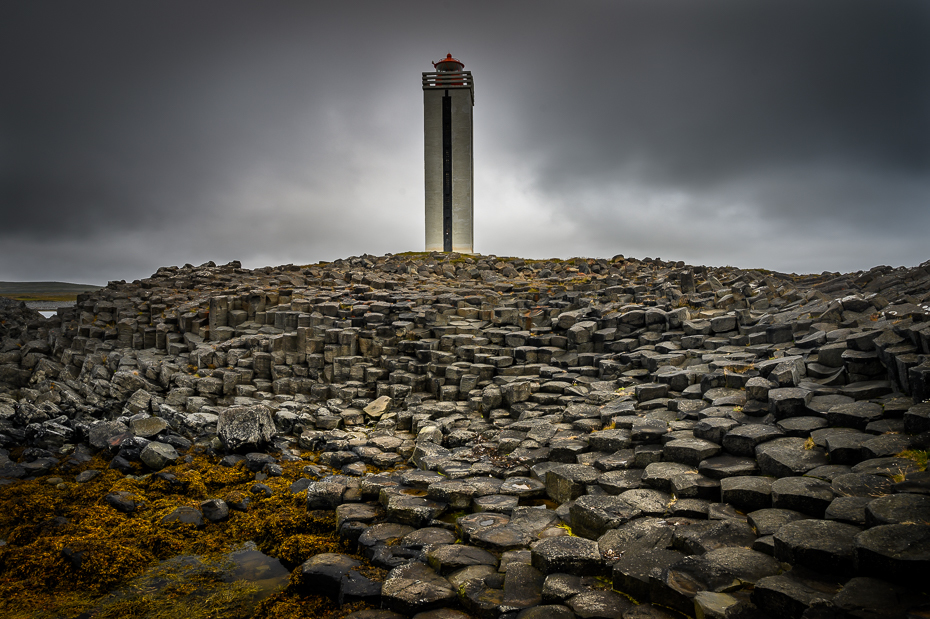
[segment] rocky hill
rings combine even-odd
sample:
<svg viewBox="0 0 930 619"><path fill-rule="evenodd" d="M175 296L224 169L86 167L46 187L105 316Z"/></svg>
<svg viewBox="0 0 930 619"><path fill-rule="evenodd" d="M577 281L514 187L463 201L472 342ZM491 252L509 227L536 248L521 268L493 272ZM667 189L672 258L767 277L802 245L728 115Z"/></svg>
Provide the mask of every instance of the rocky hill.
<svg viewBox="0 0 930 619"><path fill-rule="evenodd" d="M365 617L398 617L441 608L462 610L476 617L666 617L674 611L705 617L904 617L908 611L927 612L930 559L930 473L925 472L930 422L930 266L804 276L626 258L541 261L446 253L352 257L331 263L245 270L239 264L163 267L147 280L111 283L47 320L17 304L0 304L0 476L11 486L56 475L66 492L91 456L104 456L109 469L136 479L169 470L200 452L245 472L274 494L269 478L284 478L310 510L335 510L338 533L350 552L313 555L296 567L303 590L385 607ZM229 502L210 497L196 509L180 506L165 519L186 517L208 528L230 517ZM105 502L133 518L133 498L109 493ZM297 474L284 465L303 456L314 460ZM360 576L360 561L383 571Z"/></svg>

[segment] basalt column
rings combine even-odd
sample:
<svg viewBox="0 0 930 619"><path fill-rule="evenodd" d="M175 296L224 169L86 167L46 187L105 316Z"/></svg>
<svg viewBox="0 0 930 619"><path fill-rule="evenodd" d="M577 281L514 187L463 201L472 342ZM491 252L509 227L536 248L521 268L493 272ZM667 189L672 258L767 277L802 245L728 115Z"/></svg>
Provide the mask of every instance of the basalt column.
<svg viewBox="0 0 930 619"><path fill-rule="evenodd" d="M421 74L424 95L425 167L425 251L473 253L473 116L474 92L471 72L463 70L464 64L450 55L434 65L435 71Z"/></svg>

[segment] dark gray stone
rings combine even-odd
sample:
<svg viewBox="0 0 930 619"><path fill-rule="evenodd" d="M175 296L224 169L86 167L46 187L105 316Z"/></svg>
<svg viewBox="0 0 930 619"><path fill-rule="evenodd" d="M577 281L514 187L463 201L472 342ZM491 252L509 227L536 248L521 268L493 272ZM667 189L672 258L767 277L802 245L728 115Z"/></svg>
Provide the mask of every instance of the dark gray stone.
<svg viewBox="0 0 930 619"><path fill-rule="evenodd" d="M695 556L688 556L662 570L658 575L650 578L650 600L655 603L664 605L683 613L690 614L694 609L694 596L701 591L721 592L738 586L736 579L724 569Z"/></svg>
<svg viewBox="0 0 930 619"><path fill-rule="evenodd" d="M930 496L918 494L894 494L876 498L869 502L865 509L866 525L870 527L881 525L912 523L930 525Z"/></svg>
<svg viewBox="0 0 930 619"><path fill-rule="evenodd" d="M893 480L885 476L861 473L846 473L833 478L831 485L834 492L837 496L858 497L874 497L892 492Z"/></svg>
<svg viewBox="0 0 930 619"><path fill-rule="evenodd" d="M607 568L603 563L596 542L575 536L564 536L541 540L532 547L532 565L543 573L566 572L578 575L601 575L605 573Z"/></svg>
<svg viewBox="0 0 930 619"><path fill-rule="evenodd" d="M563 503L577 498L586 493L587 485L596 483L600 473L595 467L583 464L562 464L547 470L546 475L546 492L551 499L559 503Z"/></svg>
<svg viewBox="0 0 930 619"><path fill-rule="evenodd" d="M229 508L223 499L209 499L200 503L200 509L204 517L211 522L218 522L226 520L229 515Z"/></svg>
<svg viewBox="0 0 930 619"><path fill-rule="evenodd" d="M675 526L665 519L643 517L621 525L615 529L606 532L598 540L598 545L601 555L608 561L614 561L629 553L636 553L655 548L671 548Z"/></svg>
<svg viewBox="0 0 930 619"><path fill-rule="evenodd" d="M910 473L919 471L918 465L912 460L896 457L885 457L866 460L852 467L852 472L890 477L894 477L898 475L906 475Z"/></svg>
<svg viewBox="0 0 930 619"><path fill-rule="evenodd" d="M865 509L866 505L872 500L871 497L847 496L838 496L831 503L824 514L824 518L828 520L833 520L853 525L862 526L866 525Z"/></svg>
<svg viewBox="0 0 930 619"><path fill-rule="evenodd" d="M612 591L606 590L595 590L580 593L567 600L567 604L574 612L577 617L584 619L622 619L624 612L633 608L634 604L626 598Z"/></svg>
<svg viewBox="0 0 930 619"><path fill-rule="evenodd" d="M352 569L360 566L361 562L348 556L334 553L322 553L312 557L303 563L301 567L300 590L305 593L315 595L322 595L334 598L338 597L342 580Z"/></svg>
<svg viewBox="0 0 930 619"><path fill-rule="evenodd" d="M789 619L800 619L807 609L817 600L831 600L841 588L838 583L818 578L814 575L800 570L792 570L786 573L761 579L756 584L751 595L751 600L758 608L763 609L773 617Z"/></svg>
<svg viewBox="0 0 930 619"><path fill-rule="evenodd" d="M779 420L791 417L799 417L807 415L808 411L807 405L811 401L813 394L808 390L795 387L785 387L783 388L771 389L768 393L769 411L777 421Z"/></svg>
<svg viewBox="0 0 930 619"><path fill-rule="evenodd" d="M597 540L609 530L617 527L641 515L641 511L620 497L616 496L605 496L585 495L578 498L570 507L572 527L574 533L588 539Z"/></svg>
<svg viewBox="0 0 930 619"><path fill-rule="evenodd" d="M411 615L425 611L452 605L458 594L452 587L449 581L424 564L414 562L391 569L385 581L381 591L382 603L390 609L406 615Z"/></svg>
<svg viewBox="0 0 930 619"><path fill-rule="evenodd" d="M193 507L185 506L177 508L162 518L161 523L166 526L170 527L184 525L190 525L200 529L205 525L202 513Z"/></svg>
<svg viewBox="0 0 930 619"><path fill-rule="evenodd" d="M621 551L619 558L613 565L612 579L613 587L628 594L639 601L650 600L650 577L658 577L662 570L681 561L685 557L681 552L663 548L641 548L635 550Z"/></svg>
<svg viewBox="0 0 930 619"><path fill-rule="evenodd" d="M785 524L799 520L810 518L810 516L797 511L782 509L771 508L767 509L758 510L748 514L748 522L759 536L763 536L772 535Z"/></svg>
<svg viewBox="0 0 930 619"><path fill-rule="evenodd" d="M598 477L597 483L603 490L612 495L617 495L628 490L636 489L642 487L642 478L644 473L644 469L629 469L625 470L615 470L607 472Z"/></svg>
<svg viewBox="0 0 930 619"><path fill-rule="evenodd" d="M643 515L650 516L660 516L665 514L672 497L668 494L657 490L643 488L625 491L618 496L623 500L635 508L641 511Z"/></svg>
<svg viewBox="0 0 930 619"><path fill-rule="evenodd" d="M446 576L459 569L475 565L484 565L497 566L498 560L494 555L483 549L462 544L446 544L432 547L427 554L428 564L435 571L442 576Z"/></svg>
<svg viewBox="0 0 930 619"><path fill-rule="evenodd" d="M907 611L914 609L926 603L926 599L916 592L895 584L869 577L857 577L849 580L833 599L833 604L850 616L863 619L895 619L907 616Z"/></svg>
<svg viewBox="0 0 930 619"><path fill-rule="evenodd" d="M722 480L730 477L754 475L758 473L758 465L755 458L725 455L707 459L698 464L698 470L701 474L714 479Z"/></svg>
<svg viewBox="0 0 930 619"><path fill-rule="evenodd" d="M871 402L859 401L853 403L836 405L829 409L827 413L827 421L831 426L840 427L848 427L861 430L865 430L868 423L882 419L883 414L881 405Z"/></svg>
<svg viewBox="0 0 930 619"><path fill-rule="evenodd" d="M663 451L663 455L666 460L670 462L678 462L693 466L697 466L702 461L713 457L719 453L721 449L720 445L706 440L695 438L685 438L670 441L664 445Z"/></svg>
<svg viewBox="0 0 930 619"><path fill-rule="evenodd" d="M516 563L508 566L505 576L503 589L504 593L503 600L500 606L500 612L509 612L533 607L542 604L542 590L545 577L540 571L530 565L520 563Z"/></svg>
<svg viewBox="0 0 930 619"><path fill-rule="evenodd" d="M772 493L771 488L774 480L770 477L750 476L743 476L739 477L730 477L721 480L721 501L730 504L746 513L772 507Z"/></svg>
<svg viewBox="0 0 930 619"><path fill-rule="evenodd" d="M809 448L804 439L791 437L773 439L756 447L756 456L761 472L765 475L771 475L775 477L798 476L819 466L827 464L828 460L823 450L817 447Z"/></svg>
<svg viewBox="0 0 930 619"><path fill-rule="evenodd" d="M145 465L154 470L160 470L166 466L172 465L180 459L180 456L173 446L165 443L152 441L145 446L141 453L140 458Z"/></svg>
<svg viewBox="0 0 930 619"><path fill-rule="evenodd" d="M575 619L575 614L568 607L560 605L543 605L525 609L516 614L516 619Z"/></svg>
<svg viewBox="0 0 930 619"><path fill-rule="evenodd" d="M859 534L855 539L857 565L860 574L877 577L925 591L929 589L926 575L930 569L930 527L924 524L892 524L873 527Z"/></svg>
<svg viewBox="0 0 930 619"><path fill-rule="evenodd" d="M855 538L862 530L857 526L828 520L808 519L788 523L781 527L774 533L775 555L777 559L822 573L831 574L842 577L853 575L855 567Z"/></svg>
<svg viewBox="0 0 930 619"><path fill-rule="evenodd" d="M762 424L743 424L732 429L724 436L722 445L724 449L732 455L752 458L756 456L756 447L761 444L784 436L784 432L774 425Z"/></svg>
<svg viewBox="0 0 930 619"><path fill-rule="evenodd" d="M643 485L666 493L671 492L671 478L678 474L693 470L694 466L678 462L655 462L646 466L643 472L641 480Z"/></svg>
<svg viewBox="0 0 930 619"><path fill-rule="evenodd" d="M834 493L830 484L814 478L806 477L784 477L775 481L771 486L772 498L772 507L780 509L795 510L815 517L822 518L824 513L834 498Z"/></svg>
<svg viewBox="0 0 930 619"><path fill-rule="evenodd" d="M676 527L673 539L673 547L689 554L701 554L716 549L729 546L751 547L757 536L749 524L740 520L728 519L717 521L696 522L687 526Z"/></svg>
<svg viewBox="0 0 930 619"><path fill-rule="evenodd" d="M780 573L781 569L780 563L770 556L748 548L732 546L734 547L724 547L709 551L703 556L703 560L724 570L745 585L753 585L760 579Z"/></svg>

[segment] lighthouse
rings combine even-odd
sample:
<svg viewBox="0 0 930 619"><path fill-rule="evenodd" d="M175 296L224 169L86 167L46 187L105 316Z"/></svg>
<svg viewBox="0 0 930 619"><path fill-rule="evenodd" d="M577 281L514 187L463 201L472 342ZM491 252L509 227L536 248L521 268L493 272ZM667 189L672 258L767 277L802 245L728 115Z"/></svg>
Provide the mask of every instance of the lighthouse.
<svg viewBox="0 0 930 619"><path fill-rule="evenodd" d="M421 74L424 102L425 204L425 251L473 253L473 181L473 116L474 94L473 79L470 71L464 71L464 64L450 55L433 64L435 71Z"/></svg>

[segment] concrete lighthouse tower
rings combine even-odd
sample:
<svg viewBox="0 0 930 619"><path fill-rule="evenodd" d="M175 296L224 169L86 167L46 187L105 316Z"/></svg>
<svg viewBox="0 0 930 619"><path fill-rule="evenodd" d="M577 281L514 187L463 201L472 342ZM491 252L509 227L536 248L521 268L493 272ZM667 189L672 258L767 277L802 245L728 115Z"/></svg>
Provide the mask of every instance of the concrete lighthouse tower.
<svg viewBox="0 0 930 619"><path fill-rule="evenodd" d="M433 65L436 71L421 74L424 97L425 163L425 211L426 251L473 253L473 118L474 90L471 72L463 70L465 64L449 55Z"/></svg>

